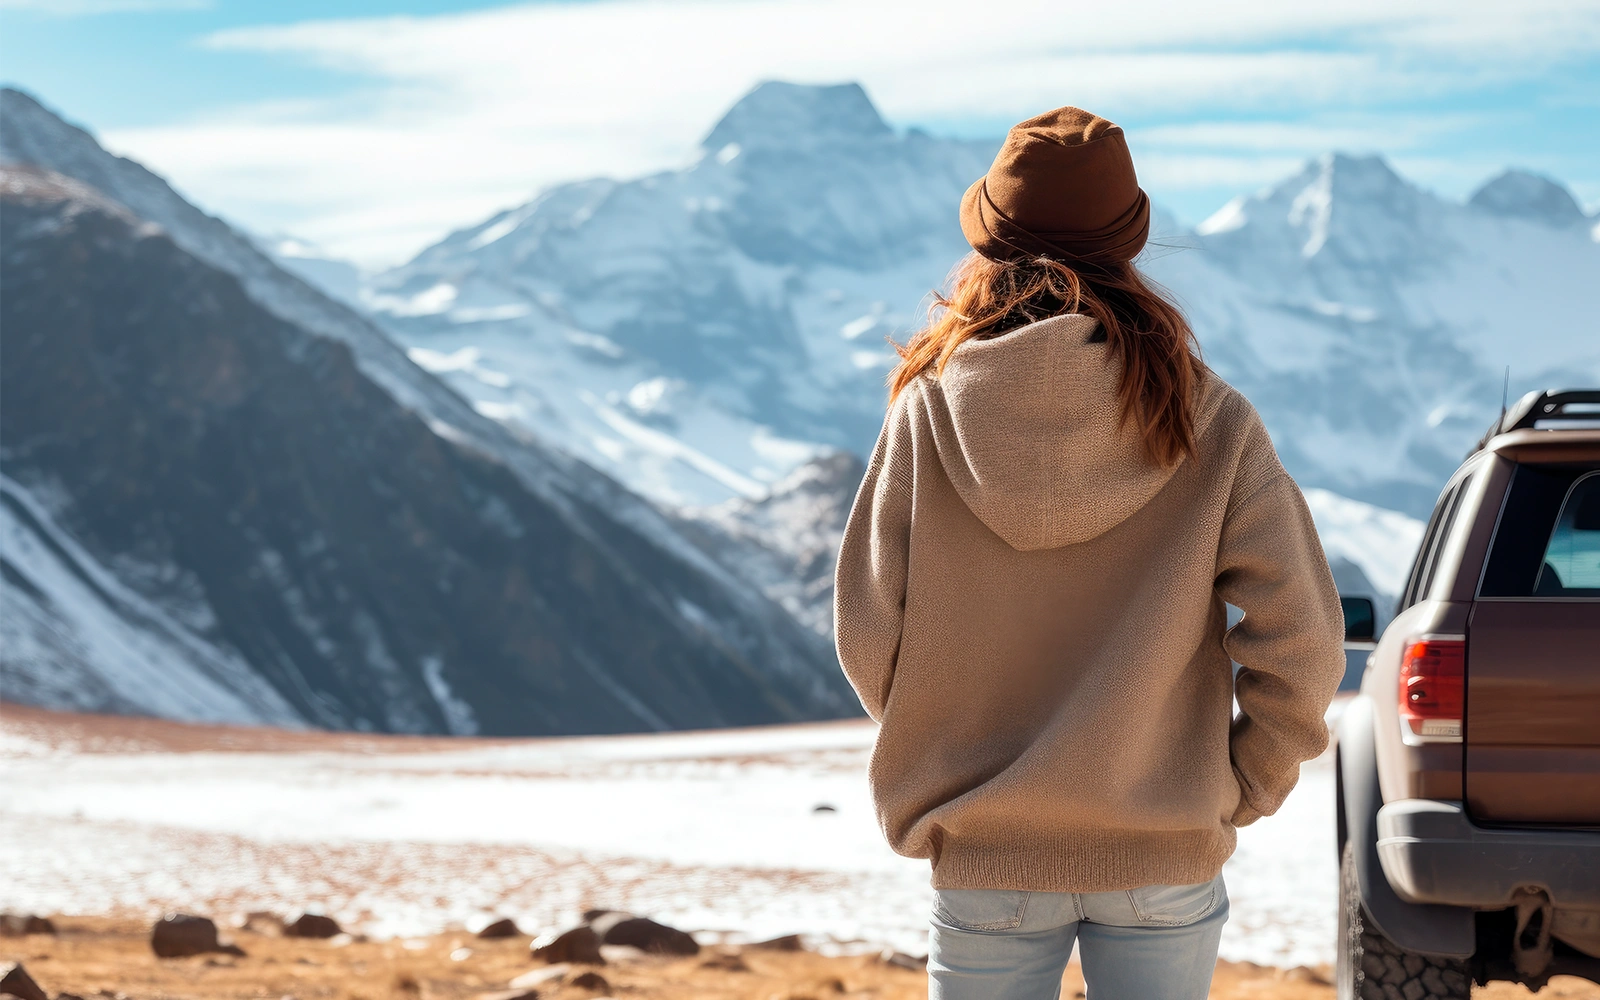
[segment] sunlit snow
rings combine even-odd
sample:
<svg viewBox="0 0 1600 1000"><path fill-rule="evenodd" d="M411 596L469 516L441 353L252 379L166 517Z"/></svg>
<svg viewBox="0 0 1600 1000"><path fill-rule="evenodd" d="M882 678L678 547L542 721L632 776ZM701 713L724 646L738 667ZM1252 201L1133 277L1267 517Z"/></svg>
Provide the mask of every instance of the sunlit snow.
<svg viewBox="0 0 1600 1000"><path fill-rule="evenodd" d="M155 912L168 907L293 910L313 904L372 934L425 934L495 911L531 929L557 928L591 905L633 908L681 926L755 939L799 931L825 947L924 950L930 898L926 862L899 858L886 847L871 808L865 774L873 727L862 722L699 733L486 743L423 751L80 752L69 745L51 748L12 731L0 743L8 778L0 809L0 864L10 875L7 905L42 912ZM1288 966L1332 960L1336 901L1330 761L1311 762L1279 815L1240 831L1238 851L1226 869L1233 906L1223 956Z"/></svg>

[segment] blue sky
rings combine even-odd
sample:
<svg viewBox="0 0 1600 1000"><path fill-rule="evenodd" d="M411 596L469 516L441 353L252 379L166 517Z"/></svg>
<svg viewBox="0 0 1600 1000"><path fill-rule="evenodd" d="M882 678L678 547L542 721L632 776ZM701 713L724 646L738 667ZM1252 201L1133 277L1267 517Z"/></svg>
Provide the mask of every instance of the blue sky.
<svg viewBox="0 0 1600 1000"><path fill-rule="evenodd" d="M158 172L205 207L262 232L290 232L372 266L400 261L438 237L560 180L597 174L628 176L685 163L720 112L761 78L862 82L892 123L947 134L998 137L1011 122L1063 103L1081 104L1127 127L1142 177L1155 198L1192 224L1237 195L1286 176L1308 157L1330 149L1382 153L1415 182L1458 199L1505 165L1530 168L1565 181L1590 212L1600 208L1600 1L1354 0L1318 5L1256 0L1205 5L1129 0L1114 6L1047 0L1014 0L1002 6L905 0L603 0L509 4L406 0L0 0L0 75Z"/></svg>

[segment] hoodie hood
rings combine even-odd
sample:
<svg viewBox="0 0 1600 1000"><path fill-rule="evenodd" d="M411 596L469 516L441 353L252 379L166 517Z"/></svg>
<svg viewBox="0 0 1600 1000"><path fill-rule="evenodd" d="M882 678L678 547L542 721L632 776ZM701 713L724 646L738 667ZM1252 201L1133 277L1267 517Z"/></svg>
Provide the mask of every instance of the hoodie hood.
<svg viewBox="0 0 1600 1000"><path fill-rule="evenodd" d="M982 522L1016 550L1037 550L1084 542L1104 534L1144 507L1174 475L1178 467L1164 468L1147 459L1135 427L1123 424L1117 396L1121 368L1106 343L1088 342L1098 323L1086 315L1068 314L1045 319L991 339L967 341L955 351L940 377L923 379L928 415L940 463L963 501ZM1204 432L1220 401L1209 376L1203 381L1195 423L1196 439Z"/></svg>

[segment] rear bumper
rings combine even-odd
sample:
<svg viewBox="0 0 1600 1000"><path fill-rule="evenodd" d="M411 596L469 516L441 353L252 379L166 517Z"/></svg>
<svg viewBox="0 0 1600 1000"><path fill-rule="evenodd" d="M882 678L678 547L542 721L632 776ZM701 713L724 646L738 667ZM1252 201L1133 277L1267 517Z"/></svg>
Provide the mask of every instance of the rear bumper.
<svg viewBox="0 0 1600 1000"><path fill-rule="evenodd" d="M1543 889L1557 908L1600 909L1600 832L1577 830L1483 828L1472 823L1459 802L1408 799L1385 804L1377 813L1378 854L1385 876L1397 895L1406 902L1439 904L1480 909L1498 909L1509 905L1516 890L1526 887Z"/></svg>

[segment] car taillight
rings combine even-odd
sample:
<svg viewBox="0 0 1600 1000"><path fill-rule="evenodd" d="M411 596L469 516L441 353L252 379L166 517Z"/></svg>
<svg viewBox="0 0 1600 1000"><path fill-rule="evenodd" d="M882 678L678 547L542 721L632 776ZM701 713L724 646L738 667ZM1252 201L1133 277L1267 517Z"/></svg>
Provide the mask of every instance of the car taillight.
<svg viewBox="0 0 1600 1000"><path fill-rule="evenodd" d="M1405 647L1399 673L1399 712L1402 724L1412 736L1444 742L1461 740L1464 699L1464 671L1466 644L1464 639L1425 638L1410 641Z"/></svg>

